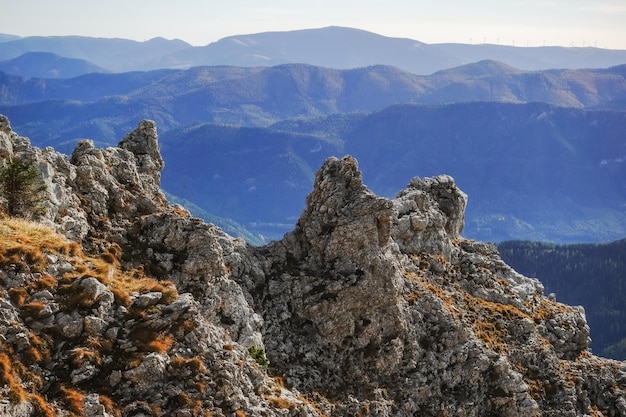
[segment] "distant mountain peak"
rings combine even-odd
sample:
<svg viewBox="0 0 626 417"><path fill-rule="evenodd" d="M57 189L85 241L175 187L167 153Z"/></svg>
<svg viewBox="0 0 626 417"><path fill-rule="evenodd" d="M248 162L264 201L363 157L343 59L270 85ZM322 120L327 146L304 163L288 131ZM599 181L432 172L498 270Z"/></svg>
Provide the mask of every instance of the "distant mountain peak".
<svg viewBox="0 0 626 417"><path fill-rule="evenodd" d="M8 74L12 74L30 78L46 78L50 79L61 78L71 78L88 73L103 73L109 71L83 59L66 58L52 52L30 51L32 52L27 52L16 58L0 62L0 70Z"/></svg>
<svg viewBox="0 0 626 417"><path fill-rule="evenodd" d="M468 64L440 71L432 75L452 75L450 74L463 75L469 77L478 77L486 75L496 75L519 74L525 71L523 71L499 61L490 59Z"/></svg>
<svg viewBox="0 0 626 417"><path fill-rule="evenodd" d="M181 45L182 46L192 47L192 45L182 40L177 38L173 39L169 39L162 37L155 37L148 40L143 42L143 43L150 44L168 44L177 43Z"/></svg>

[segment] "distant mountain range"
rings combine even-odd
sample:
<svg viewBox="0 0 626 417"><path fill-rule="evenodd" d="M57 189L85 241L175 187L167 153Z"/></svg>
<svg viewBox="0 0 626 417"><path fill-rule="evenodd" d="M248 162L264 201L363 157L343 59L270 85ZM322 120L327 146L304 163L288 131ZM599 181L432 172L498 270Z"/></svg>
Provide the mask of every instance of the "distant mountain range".
<svg viewBox="0 0 626 417"><path fill-rule="evenodd" d="M410 39L388 37L357 29L334 26L330 27L280 32L268 32L227 37L204 46L194 47L182 41L157 38L142 42L120 39L109 39L72 36L16 38L10 35L0 35L0 61L9 60L29 52L50 52L64 57L85 60L109 71L120 72L166 68L186 68L208 65L222 65L252 67L297 63L336 69L348 69L382 64L393 66L414 74L427 75L441 70L489 59L498 61L523 70L602 68L614 66L626 63L626 51L587 47L583 48L543 46L526 47L486 44L428 44ZM27 75L20 72L11 72L15 75Z"/></svg>
<svg viewBox="0 0 626 417"><path fill-rule="evenodd" d="M113 72L122 72L157 68L158 66L150 67L148 63L163 56L182 50L192 46L180 40L168 40L161 38L155 38L144 42L140 42L124 39L95 38L76 36L53 36L47 37L37 36L18 38L4 36L0 38L0 61L9 60L30 52L49 52L63 57L84 60Z"/></svg>
<svg viewBox="0 0 626 417"><path fill-rule="evenodd" d="M143 42L75 37L0 38L0 97L0 113L8 115L15 129L41 147L50 146L69 154L80 138L92 138L98 146L114 145L143 118L157 121L166 164L162 186L199 214L257 243L278 238L292 227L312 186L313 174L327 156L353 154L360 162L366 184L379 194L391 197L413 177L451 173L470 198L466 222L466 236L481 240L550 240L558 243L611 241L626 237L626 137L626 51L610 51L593 48L525 48L491 45L429 45L406 39L389 38L355 29L332 28L235 36L201 47L158 38ZM120 72L148 68L155 70Z"/></svg>
<svg viewBox="0 0 626 417"><path fill-rule="evenodd" d="M88 73L104 73L108 71L91 63L86 60L62 57L56 54L48 52L28 52L18 57L4 61L0 61L0 71L9 74L17 74L23 77L30 78L46 78L50 79L59 78L63 79L76 77Z"/></svg>
<svg viewBox="0 0 626 417"><path fill-rule="evenodd" d="M28 79L0 73L0 112L6 114L15 126L41 146L52 146L64 152L70 152L79 138L93 138L102 144L114 144L142 118L155 119L161 132L201 123L211 123L263 127L286 119L318 117L340 113L373 112L394 104L448 104L462 102L489 101L512 103L544 102L558 107L622 110L626 109L626 65L608 69L578 70L522 71L494 61L481 62L438 72L430 76L417 76L387 65L347 70L336 70L299 64L252 68L236 67L198 67L187 70L161 70L115 74L93 73L70 79Z"/></svg>
<svg viewBox="0 0 626 417"><path fill-rule="evenodd" d="M380 65L349 70L336 70L301 64L289 64L272 67L229 67L223 66L197 67L186 70L161 70L115 74L90 74L65 80L45 80L3 75L0 84L7 86L0 98L1 105L16 105L53 100L68 100L86 102L113 96L123 96L131 100L173 100L186 102L190 99L202 106L192 114L218 106L231 113L242 113L242 106L254 105L268 114L268 121L262 122L244 121L245 117L224 116L227 122L261 125L288 117L287 108L292 115L305 116L359 110L375 110L391 104L404 103L440 104L473 101L529 102L538 101L565 107L607 108L624 106L626 95L626 65L603 69L523 71L496 61L488 60L440 71L428 76L421 76L405 72L394 67ZM254 109L243 113L258 114L258 110ZM275 107L274 114L266 111Z"/></svg>

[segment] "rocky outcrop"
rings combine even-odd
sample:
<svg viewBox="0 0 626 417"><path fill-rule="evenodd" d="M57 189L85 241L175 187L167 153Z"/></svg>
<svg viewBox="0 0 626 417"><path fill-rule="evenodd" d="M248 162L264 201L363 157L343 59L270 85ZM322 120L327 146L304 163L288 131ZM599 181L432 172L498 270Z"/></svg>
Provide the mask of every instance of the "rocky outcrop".
<svg viewBox="0 0 626 417"><path fill-rule="evenodd" d="M260 250L265 261L266 286L255 293L255 303L265 312L264 341L274 367L298 390L322 392L340 404L339 416L376 409L376 415L498 415L502 416L559 415L591 415L598 410L615 410L625 393L616 380L599 376L605 372L588 352L589 332L582 310L547 300L540 282L519 275L501 261L493 246L460 238L466 197L448 176L413 181L392 202L376 197L364 187L354 159L347 157L342 160L329 159L319 172L306 208L294 232L281 241ZM620 393L607 402L602 393L610 391ZM581 394L588 402L581 406Z"/></svg>
<svg viewBox="0 0 626 417"><path fill-rule="evenodd" d="M81 141L69 158L50 149L38 150L10 129L9 121L0 117L0 157L18 156L38 165L49 190L48 212L40 221L51 228L4 219L0 230L5 243L0 250L0 369L0 411L8 415L169 416L221 415L376 416L580 416L585 415L626 416L626 364L594 357L589 350L589 330L582 309L561 304L544 296L540 282L518 274L501 260L494 246L461 237L466 198L449 176L413 180L394 200L377 197L363 185L356 159L328 159L317 174L314 187L294 231L264 247L251 247L166 201L159 187L162 164L154 122L144 121L115 148L96 149L90 141Z"/></svg>

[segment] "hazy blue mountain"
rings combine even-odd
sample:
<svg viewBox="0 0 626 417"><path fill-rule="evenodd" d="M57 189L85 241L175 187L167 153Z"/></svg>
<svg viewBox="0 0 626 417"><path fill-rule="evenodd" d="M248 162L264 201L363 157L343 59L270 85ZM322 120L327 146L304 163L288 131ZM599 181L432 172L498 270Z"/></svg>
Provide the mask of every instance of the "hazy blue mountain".
<svg viewBox="0 0 626 417"><path fill-rule="evenodd" d="M432 45L443 53L451 55L460 61L460 65L488 59L503 62L514 67L527 70L569 69L604 68L619 65L626 63L626 50L611 50L594 47L530 46L532 47L485 44L477 44L473 45L454 43Z"/></svg>
<svg viewBox="0 0 626 417"><path fill-rule="evenodd" d="M0 74L0 86L5 91L0 97L0 104L21 104L36 101L63 99L86 101L122 94L130 99L181 100L186 101L190 98L204 109L216 106L235 108L256 106L247 113L263 112L270 114L273 107L279 112L270 118L270 122L291 116L285 110L302 116L359 110L374 110L393 104L410 102L427 104L475 101L531 102L538 101L565 107L600 107L623 101L626 96L626 65L603 69L524 71L493 61L483 61L437 72L429 76L418 76L393 67L379 65L349 70L337 70L301 64L288 64L271 67L257 67L253 68L220 66L196 67L186 70L161 70L115 74L89 74L65 80L25 79Z"/></svg>
<svg viewBox="0 0 626 417"><path fill-rule="evenodd" d="M18 57L0 62L0 71L8 74L21 76L27 78L45 78L49 79L60 78L71 78L90 73L103 73L108 71L89 62L81 59L65 58L53 53L45 52L28 52Z"/></svg>
<svg viewBox="0 0 626 417"><path fill-rule="evenodd" d="M453 176L461 187L470 197L467 213L466 234L479 240L496 241L511 239L530 239L563 242L608 241L626 236L626 144L626 112L597 112L553 107L538 103L519 105L492 103L472 103L432 107L402 106L391 107L362 120L349 132L343 135L346 142L345 152L356 155L364 171L364 180L379 193L391 194L410 175L429 176L445 173Z"/></svg>
<svg viewBox="0 0 626 417"><path fill-rule="evenodd" d="M168 201L173 204L178 204L184 207L194 216L205 220L219 227L225 232L232 236L243 238L249 243L256 246L267 244L269 242L263 235L253 235L250 231L230 218L218 217L194 204L175 195L165 192Z"/></svg>
<svg viewBox="0 0 626 417"><path fill-rule="evenodd" d="M100 145L114 145L143 118L157 121L167 159L163 187L216 216L231 218L257 234L276 238L292 227L312 186L313 174L327 156L353 154L360 161L367 184L378 193L390 197L407 184L411 177L451 173L470 196L466 234L480 240L532 239L565 242L616 240L626 235L624 198L626 109L626 65L607 69L522 71L494 61L483 61L421 77L386 65L339 71L295 63L273 67L197 67L187 70L164 70L118 74L89 74L69 79L26 79L0 73L0 113L7 114L14 128L38 146L52 146L69 154L79 138L92 138Z"/></svg>
<svg viewBox="0 0 626 417"><path fill-rule="evenodd" d="M544 102L557 106L600 108L626 110L626 66L594 70L558 70L531 72L518 70L492 60L477 63L436 73L430 76L416 76L393 67L377 66L347 70L336 70L299 64L252 68L234 67L197 67L187 70L162 70L116 74L89 74L65 80L55 79L26 79L0 73L0 112L7 115L18 130L41 146L53 146L64 152L71 152L74 142L88 136L106 144L115 144L124 133L133 129L139 119L150 118L157 122L161 131L202 123L230 124L244 126L268 126L283 119L320 117L337 113L373 112L398 103L439 104L468 101Z"/></svg>
<svg viewBox="0 0 626 417"><path fill-rule="evenodd" d="M185 68L208 65L244 66L248 67L269 66L291 63L301 63L329 68L344 69L381 65L393 66L415 74L427 75L441 70L483 60L496 60L524 70L544 70L554 68L604 68L626 63L626 51L604 49L592 47L526 47L485 44L426 44L417 40L388 37L358 29L332 26L323 28L276 32L268 32L230 36L204 46L194 47L182 41L157 38L142 42L119 39L106 39L71 36L61 37L28 37L0 42L0 60L10 59L31 51L51 52L67 57L87 60L111 71L119 72L165 68Z"/></svg>
<svg viewBox="0 0 626 417"><path fill-rule="evenodd" d="M542 70L554 68L602 68L626 63L626 51L614 51L595 48L536 47L531 48L485 44L476 45L460 44L426 44L412 39L387 37L359 29L332 26L318 29L309 29L284 32L268 32L231 36L205 46L178 51L164 59L161 65L170 66L186 62L190 65L270 66L287 63L303 63L325 67L343 69L383 64L397 67L412 73L425 75L444 69L483 60L496 60L524 70Z"/></svg>
<svg viewBox="0 0 626 417"><path fill-rule="evenodd" d="M450 69L440 71L428 77L430 84L435 87L421 97L420 101L426 103L455 103L469 101L497 101L517 103L532 102L542 102L564 107L621 107L626 95L626 65L596 70L573 70L565 69L538 71L523 71L495 61L482 61Z"/></svg>
<svg viewBox="0 0 626 417"><path fill-rule="evenodd" d="M20 37L15 35L3 34L0 33L0 42L5 42L19 39Z"/></svg>
<svg viewBox="0 0 626 417"><path fill-rule="evenodd" d="M16 105L59 100L70 100L80 102L89 102L108 97L117 96L126 96L134 91L145 87L162 80L176 70L157 70L148 72L133 72L112 74L92 73L69 79L29 79L0 72L0 87L2 92L0 96L0 105Z"/></svg>
<svg viewBox="0 0 626 417"><path fill-rule="evenodd" d="M304 205L304 198L312 188L315 172L329 155L339 154L340 145L314 136L273 131L266 128L248 128L232 126L203 124L198 126L166 132L161 135L161 149L166 165L162 175L162 185L164 189L195 204L204 210L214 215L233 219L256 235L262 235L270 239L279 237L292 229Z"/></svg>
<svg viewBox="0 0 626 417"><path fill-rule="evenodd" d="M163 187L216 215L233 218L256 234L277 237L292 228L304 205L305 196L311 189L315 168L328 156L350 154L358 159L365 183L378 194L392 197L415 176L452 175L469 197L465 235L479 240L498 241L517 239L530 239L560 242L609 241L626 236L626 137L626 113L559 108L541 104L468 103L442 106L394 106L372 114L336 115L311 121L282 122L269 128L248 128L208 125L167 132L161 136L166 167L163 174Z"/></svg>
<svg viewBox="0 0 626 417"><path fill-rule="evenodd" d="M125 39L113 38L97 38L77 36L52 36L46 37L34 36L9 40L0 43L0 61L15 58L28 52L50 52L68 58L82 59L93 63L98 66L114 72L122 72L147 69L146 63L158 57L191 47L188 43L178 40L167 40L163 38L155 38L142 42Z"/></svg>
<svg viewBox="0 0 626 417"><path fill-rule="evenodd" d="M341 27L327 27L320 29L308 29L283 32L269 32L231 36L205 46L178 51L164 58L161 65L168 66L181 62L186 62L195 65L272 66L289 63L302 63L324 67L342 69L362 67L382 64L395 66L417 74L428 74L439 69L455 66L460 63L454 56L439 52L437 48L430 48L424 43L409 39L392 38L361 30Z"/></svg>

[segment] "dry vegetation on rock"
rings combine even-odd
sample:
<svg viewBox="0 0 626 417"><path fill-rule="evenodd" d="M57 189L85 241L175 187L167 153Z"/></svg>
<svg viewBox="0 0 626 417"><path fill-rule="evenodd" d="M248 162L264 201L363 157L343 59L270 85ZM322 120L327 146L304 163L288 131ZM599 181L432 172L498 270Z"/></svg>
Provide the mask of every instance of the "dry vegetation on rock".
<svg viewBox="0 0 626 417"><path fill-rule="evenodd" d="M576 416L585 415L626 416L626 364L594 357L589 350L589 330L582 310L547 299L539 282L516 273L501 260L493 246L461 238L466 197L448 176L414 180L394 200L379 198L364 186L354 158L329 159L318 172L314 188L295 230L272 244L255 249L167 203L158 187L162 162L154 124L145 120L115 148L97 149L89 142L81 142L70 159L48 149L39 151L9 129L7 120L0 118L0 149L39 161L50 194L47 212L37 222L0 218L0 397L0 415L22 416L83 415L91 417L129 416L443 416Z"/></svg>

